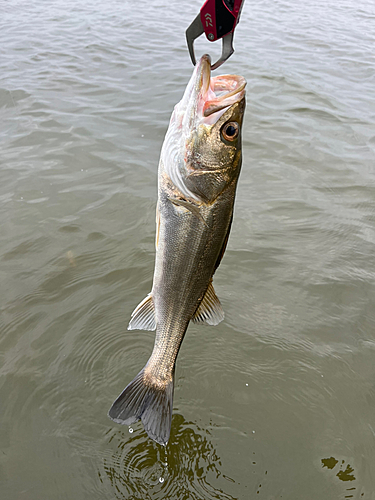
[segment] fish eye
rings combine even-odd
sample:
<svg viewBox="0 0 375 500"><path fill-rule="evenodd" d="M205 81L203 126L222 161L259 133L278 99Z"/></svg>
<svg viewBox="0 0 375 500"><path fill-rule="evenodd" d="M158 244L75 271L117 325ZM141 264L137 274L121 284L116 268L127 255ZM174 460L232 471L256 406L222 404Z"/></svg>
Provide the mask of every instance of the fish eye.
<svg viewBox="0 0 375 500"><path fill-rule="evenodd" d="M237 137L239 133L239 126L237 122L227 122L223 127L221 132L224 139L228 141L232 141L237 138Z"/></svg>

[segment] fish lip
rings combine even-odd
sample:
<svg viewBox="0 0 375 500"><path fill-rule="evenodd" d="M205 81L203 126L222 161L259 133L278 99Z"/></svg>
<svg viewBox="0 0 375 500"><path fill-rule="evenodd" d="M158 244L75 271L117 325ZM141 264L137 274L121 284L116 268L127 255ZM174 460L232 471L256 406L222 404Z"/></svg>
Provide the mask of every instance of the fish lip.
<svg viewBox="0 0 375 500"><path fill-rule="evenodd" d="M211 57L207 54L202 56L197 65L196 72L198 85L200 84L199 91L203 97L208 91L210 87L211 81Z"/></svg>
<svg viewBox="0 0 375 500"><path fill-rule="evenodd" d="M242 100L245 94L246 79L241 76L237 75L222 75L211 78L210 87L216 97L207 100L204 105L203 110L203 116L208 117L211 115L229 107L234 104ZM224 92L223 94L217 95L218 92Z"/></svg>
<svg viewBox="0 0 375 500"><path fill-rule="evenodd" d="M203 121L212 115L221 111L223 112L232 105L242 100L245 94L246 79L241 76L229 74L211 77L211 59L209 55L205 53L201 58L197 64L195 75L195 89L197 101L197 113Z"/></svg>

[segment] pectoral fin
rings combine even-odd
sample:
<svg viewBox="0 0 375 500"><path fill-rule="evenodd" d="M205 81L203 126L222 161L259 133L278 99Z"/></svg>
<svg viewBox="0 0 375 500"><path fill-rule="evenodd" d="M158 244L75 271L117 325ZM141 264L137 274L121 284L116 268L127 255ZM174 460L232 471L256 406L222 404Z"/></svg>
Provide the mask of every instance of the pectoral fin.
<svg viewBox="0 0 375 500"><path fill-rule="evenodd" d="M182 199L178 198L168 198L174 205L183 207L184 208L188 210L194 215L198 218L207 226L207 224L199 210L198 206L192 203Z"/></svg>
<svg viewBox="0 0 375 500"><path fill-rule="evenodd" d="M131 316L130 322L128 326L128 330L140 329L143 330L156 330L155 309L153 299L151 294L148 294L144 300L136 307Z"/></svg>
<svg viewBox="0 0 375 500"><path fill-rule="evenodd" d="M220 323L224 318L224 312L222 308L221 304L217 296L213 287L212 283L211 281L201 303L192 319L193 323L201 323L206 322L210 325L214 326Z"/></svg>

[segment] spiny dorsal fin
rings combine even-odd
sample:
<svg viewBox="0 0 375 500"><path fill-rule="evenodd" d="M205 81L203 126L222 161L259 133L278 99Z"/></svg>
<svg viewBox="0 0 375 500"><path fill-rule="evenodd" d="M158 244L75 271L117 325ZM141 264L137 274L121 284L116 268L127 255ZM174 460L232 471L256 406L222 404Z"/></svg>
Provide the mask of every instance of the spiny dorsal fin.
<svg viewBox="0 0 375 500"><path fill-rule="evenodd" d="M153 299L151 293L146 296L146 297L135 309L132 314L130 322L128 326L128 330L140 329L143 330L156 330L155 309Z"/></svg>
<svg viewBox="0 0 375 500"><path fill-rule="evenodd" d="M211 281L201 303L192 319L193 323L201 323L206 322L210 325L214 326L220 323L224 318L224 312L222 308L221 304L216 294Z"/></svg>

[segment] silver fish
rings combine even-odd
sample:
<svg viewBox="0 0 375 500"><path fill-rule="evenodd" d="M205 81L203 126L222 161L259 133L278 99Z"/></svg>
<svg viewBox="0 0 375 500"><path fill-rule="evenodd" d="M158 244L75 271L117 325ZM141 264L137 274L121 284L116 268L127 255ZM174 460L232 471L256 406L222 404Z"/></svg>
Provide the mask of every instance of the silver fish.
<svg viewBox="0 0 375 500"><path fill-rule="evenodd" d="M231 226L236 188L242 162L241 141L241 130L245 105L245 78L235 75L211 77L210 56L204 55L196 66L181 101L175 106L162 148L158 176L158 201L156 213L156 258L152 290L132 313L128 329L157 330L153 351L146 365L113 403L109 415L115 422L130 425L140 418L149 437L165 446L169 439L172 417L175 361L190 320L215 325L224 319L222 307L212 285L212 278L224 254Z"/></svg>

